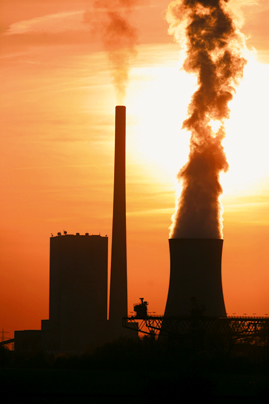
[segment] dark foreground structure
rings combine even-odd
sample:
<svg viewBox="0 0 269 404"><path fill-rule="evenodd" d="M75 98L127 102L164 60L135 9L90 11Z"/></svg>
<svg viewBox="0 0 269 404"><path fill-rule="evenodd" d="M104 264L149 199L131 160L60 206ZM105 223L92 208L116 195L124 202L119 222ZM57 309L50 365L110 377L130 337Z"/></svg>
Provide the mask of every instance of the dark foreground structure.
<svg viewBox="0 0 269 404"><path fill-rule="evenodd" d="M132 322L138 323L138 330L140 333L147 334L156 338L161 334L171 340L185 341L191 345L191 341L190 337L199 342L201 348L206 338L216 338L213 344L217 344L220 340L225 341L230 344L248 344L265 346L269 349L269 317L212 317L194 314L189 316L176 316L166 317L168 316L146 315L145 317L133 316L127 317L122 320L123 327L131 329Z"/></svg>
<svg viewBox="0 0 269 404"><path fill-rule="evenodd" d="M122 330L121 323L122 317L127 317L127 263L126 230L126 186L125 188L126 178L125 174L126 166L126 106L117 106L115 110L115 150L114 173L114 190L113 213L112 238L111 265L110 299L109 312L109 316L111 331L115 336L119 336Z"/></svg>
<svg viewBox="0 0 269 404"><path fill-rule="evenodd" d="M107 320L108 268L108 239L99 235L86 235L61 233L50 239L50 276L49 319L41 321L41 330L35 330L15 331L15 350L27 351L42 349L46 350L72 352L84 352L120 337L128 335L132 338L137 338L137 333L131 332L122 327L122 318L127 316L127 269L126 246L126 202L125 179L126 119L126 106L117 106L115 110L115 145L114 188L111 270L109 321ZM131 329L138 328L132 323Z"/></svg>
<svg viewBox="0 0 269 404"><path fill-rule="evenodd" d="M41 320L41 330L35 330L15 331L15 350L32 350L41 349L58 351L85 351L95 345L97 341L104 342L104 337L107 324L107 275L108 253L108 238L97 235L63 234L59 233L56 237L50 237L50 276L49 299L49 320Z"/></svg>
<svg viewBox="0 0 269 404"><path fill-rule="evenodd" d="M221 264L223 240L219 239L196 239L175 238L169 239L170 255L170 281L167 302L165 312L165 316L170 316L189 315L193 313L202 313L207 316L211 316L222 317L226 316L222 287L221 272Z"/></svg>
<svg viewBox="0 0 269 404"><path fill-rule="evenodd" d="M69 402L114 403L131 403L182 402L182 397L188 397L189 402L224 403L268 403L269 393L269 363L262 354L259 358L247 354L239 346L231 352L223 350L221 346L212 345L202 348L179 344L175 340L165 341L147 337L141 340L120 339L101 347L90 353L79 355L38 352L25 353L0 350L0 382L2 394L12 397L18 395L19 401L28 403L35 402L50 403ZM257 354L264 352L254 345L253 352Z"/></svg>

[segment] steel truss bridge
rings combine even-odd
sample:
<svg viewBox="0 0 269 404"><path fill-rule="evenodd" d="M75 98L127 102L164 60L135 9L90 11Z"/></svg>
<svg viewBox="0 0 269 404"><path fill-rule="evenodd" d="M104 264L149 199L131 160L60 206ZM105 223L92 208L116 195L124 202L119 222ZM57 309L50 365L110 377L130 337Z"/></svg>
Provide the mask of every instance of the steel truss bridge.
<svg viewBox="0 0 269 404"><path fill-rule="evenodd" d="M201 315L191 315L189 316L177 316L173 317L159 316L146 316L142 318L134 316L123 318L122 322L122 326L126 328L133 329L141 333L150 335L156 338L160 336L192 343L201 341L205 345L207 341L212 344L212 341L220 341L231 346L235 344L252 344L269 347L269 317L209 317Z"/></svg>

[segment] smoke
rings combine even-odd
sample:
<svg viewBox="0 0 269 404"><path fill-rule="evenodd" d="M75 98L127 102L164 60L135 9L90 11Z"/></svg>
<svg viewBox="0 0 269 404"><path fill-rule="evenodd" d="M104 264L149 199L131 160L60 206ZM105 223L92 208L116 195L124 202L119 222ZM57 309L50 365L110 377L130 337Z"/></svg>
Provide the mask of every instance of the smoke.
<svg viewBox="0 0 269 404"><path fill-rule="evenodd" d="M129 78L130 66L132 60L136 55L137 33L135 28L130 24L129 20L131 11L137 2L139 0L95 0L93 4L93 13L89 12L86 12L84 17L85 21L91 23L94 32L100 34L105 49L107 52L118 102L120 102L124 99Z"/></svg>
<svg viewBox="0 0 269 404"><path fill-rule="evenodd" d="M190 132L190 149L188 162L181 169L178 174L178 179L182 186L181 194L177 202L177 208L173 218L170 237L175 238L222 238L222 227L220 195L223 193L219 178L220 171L228 171L228 165L222 142L225 135L224 122L229 116L228 102L233 99L234 87L243 74L243 69L246 61L241 55L241 50L243 43L243 38L234 23L232 15L227 6L228 0L177 0L170 3L167 13L167 18L170 32L186 51L183 67L186 72L197 74L198 89L193 95L188 108L188 117L183 123L182 127ZM212 121L219 121L219 130L215 133L211 126Z"/></svg>

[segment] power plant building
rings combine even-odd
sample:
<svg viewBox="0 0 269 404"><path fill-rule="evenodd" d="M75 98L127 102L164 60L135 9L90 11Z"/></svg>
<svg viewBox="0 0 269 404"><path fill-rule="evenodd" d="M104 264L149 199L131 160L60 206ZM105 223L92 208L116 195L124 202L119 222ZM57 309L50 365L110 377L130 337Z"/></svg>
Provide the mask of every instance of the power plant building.
<svg viewBox="0 0 269 404"><path fill-rule="evenodd" d="M94 343L97 338L96 332L98 328L107 321L107 276L108 254L108 238L97 235L70 235L68 234L50 238L50 285L49 308L49 322L61 349L72 349L76 343L81 347L87 347L91 342Z"/></svg>
<svg viewBox="0 0 269 404"><path fill-rule="evenodd" d="M49 298L49 320L42 320L39 341L39 348L56 351L84 351L101 342L104 337L107 324L107 284L108 262L108 238L97 235L64 234L58 233L58 235L50 238L50 275ZM27 341L31 341L31 333L37 338L37 330L15 331L15 349L27 349Z"/></svg>
<svg viewBox="0 0 269 404"><path fill-rule="evenodd" d="M49 298L49 320L41 320L41 330L15 331L15 349L29 349L25 346L34 343L34 349L38 348L56 351L83 352L105 342L113 340L121 336L137 337L137 324L132 323L132 331L122 328L122 318L128 316L127 297L126 211L125 171L126 147L126 106L117 106L115 110L115 152L113 218L112 231L111 270L109 306L109 321L107 320L108 270L108 238L99 235L58 233L58 235L50 238L50 275ZM170 254L170 281L166 307L164 317L187 316L196 313L217 317L225 317L226 313L222 290L221 271L221 263L223 240L219 239L193 238L173 238L169 240Z"/></svg>
<svg viewBox="0 0 269 404"><path fill-rule="evenodd" d="M128 312L127 301L127 268L126 245L126 197L125 193L126 125L126 106L117 106L115 110L115 158L114 181L113 223L112 236L110 296L109 320L107 320L108 270L108 238L97 235L60 233L56 236L50 238L50 275L49 298L49 320L41 320L41 330L35 330L15 331L15 348L20 350L43 349L57 351L72 351L82 352L105 342L124 336L137 337L137 333L122 328L122 318L127 316Z"/></svg>

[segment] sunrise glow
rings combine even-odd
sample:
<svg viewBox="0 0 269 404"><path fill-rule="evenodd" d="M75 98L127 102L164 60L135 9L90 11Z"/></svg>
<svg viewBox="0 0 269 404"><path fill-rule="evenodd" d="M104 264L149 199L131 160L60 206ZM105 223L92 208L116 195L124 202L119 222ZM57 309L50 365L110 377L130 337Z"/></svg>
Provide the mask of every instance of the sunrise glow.
<svg viewBox="0 0 269 404"><path fill-rule="evenodd" d="M116 19L106 22L82 1L50 2L38 1L25 3L17 0L2 0L1 15L3 30L1 34L1 177L1 224L0 325L12 334L15 329L32 329L40 327L40 318L48 318L49 249L49 235L62 231L108 235L110 250L112 220L114 153L114 110L119 101L107 44L102 36L105 24L114 23ZM150 310L163 314L169 282L169 253L168 244L169 230L178 192L177 173L188 160L190 133L181 127L188 114L188 105L197 86L195 75L186 73L182 67L182 55L180 46L168 33L168 24L164 16L169 3L161 0L153 4L139 3L128 15L128 23L122 31L130 33L124 44L131 51L125 76L126 94L121 101L127 109L127 245L129 310L141 295L150 302ZM268 272L269 258L266 245L269 234L268 186L269 170L268 147L269 63L268 34L268 7L264 0L242 8L245 23L242 28L249 51L243 77L229 103L230 117L224 121L226 135L223 144L229 166L227 173L220 173L224 222L223 285L227 311L239 314L246 312L262 315L269 310L268 286L269 279ZM212 130L217 131L219 123L211 121Z"/></svg>

